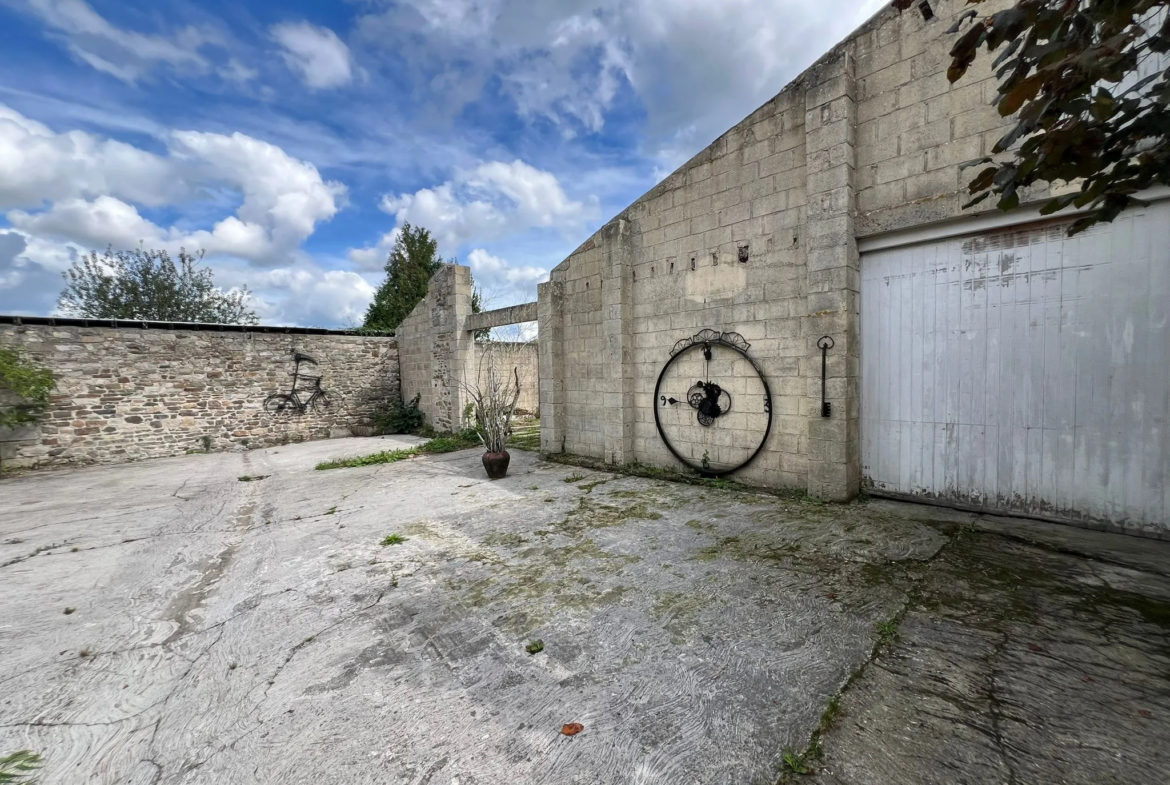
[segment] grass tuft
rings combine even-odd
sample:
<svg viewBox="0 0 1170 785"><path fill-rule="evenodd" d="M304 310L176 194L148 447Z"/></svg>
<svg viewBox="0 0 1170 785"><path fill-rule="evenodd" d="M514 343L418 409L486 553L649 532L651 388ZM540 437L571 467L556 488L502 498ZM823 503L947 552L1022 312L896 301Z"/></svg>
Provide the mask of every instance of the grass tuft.
<svg viewBox="0 0 1170 785"><path fill-rule="evenodd" d="M543 641L539 639L530 641L526 648L527 653L534 655L543 651L544 647Z"/></svg>
<svg viewBox="0 0 1170 785"><path fill-rule="evenodd" d="M379 452L374 454L352 458L321 462L316 466L316 470L326 470L342 468L352 468L393 463L425 454L442 454L480 446L481 442L469 432L454 434L438 436L419 446Z"/></svg>
<svg viewBox="0 0 1170 785"><path fill-rule="evenodd" d="M29 750L20 750L0 757L0 783L10 783L14 785L32 785L36 782L34 772L43 766L43 760L40 755Z"/></svg>
<svg viewBox="0 0 1170 785"><path fill-rule="evenodd" d="M399 533L393 533L383 538L380 543L383 547L401 544L408 539Z"/></svg>

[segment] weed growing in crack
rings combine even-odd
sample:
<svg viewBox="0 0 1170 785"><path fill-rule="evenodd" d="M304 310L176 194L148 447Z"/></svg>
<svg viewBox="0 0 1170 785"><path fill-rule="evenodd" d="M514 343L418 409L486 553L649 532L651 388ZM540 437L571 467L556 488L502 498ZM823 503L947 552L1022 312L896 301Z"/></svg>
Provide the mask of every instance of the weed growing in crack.
<svg viewBox="0 0 1170 785"><path fill-rule="evenodd" d="M337 506L333 506L323 514L326 515L334 515L338 511L338 507Z"/></svg>
<svg viewBox="0 0 1170 785"><path fill-rule="evenodd" d="M397 545L404 542L408 539L399 533L393 533L383 538L380 543L382 547Z"/></svg>
<svg viewBox="0 0 1170 785"><path fill-rule="evenodd" d="M267 478L272 475L246 475L238 477L238 481L243 482L248 482L259 481L263 480Z"/></svg>
<svg viewBox="0 0 1170 785"><path fill-rule="evenodd" d="M803 775L813 773L812 762L823 757L823 752L819 738L814 738L807 749L802 754L789 749L784 752L783 759L785 765L791 773Z"/></svg>
<svg viewBox="0 0 1170 785"><path fill-rule="evenodd" d="M0 757L0 783L15 785L33 785L36 781L34 772L43 766L43 760L40 755L30 750L20 750Z"/></svg>
<svg viewBox="0 0 1170 785"><path fill-rule="evenodd" d="M530 655L534 655L544 650L544 645L542 640L538 639L529 642L525 649Z"/></svg>
<svg viewBox="0 0 1170 785"><path fill-rule="evenodd" d="M878 648L883 647L891 643L897 639L899 630L899 622L896 618L891 620L879 621L874 625L878 633Z"/></svg>
<svg viewBox="0 0 1170 785"><path fill-rule="evenodd" d="M568 483L576 483L581 481L585 479L585 475L574 474L563 478L563 482Z"/></svg>

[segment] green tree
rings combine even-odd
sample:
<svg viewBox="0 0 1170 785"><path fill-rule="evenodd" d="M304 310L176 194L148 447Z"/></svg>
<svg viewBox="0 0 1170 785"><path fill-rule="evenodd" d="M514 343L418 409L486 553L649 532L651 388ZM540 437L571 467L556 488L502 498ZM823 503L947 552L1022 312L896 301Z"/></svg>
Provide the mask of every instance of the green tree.
<svg viewBox="0 0 1170 785"><path fill-rule="evenodd" d="M249 294L247 288L225 292L215 286L211 269L198 267L204 252L193 255L180 248L177 265L165 250L115 251L109 249L100 258L96 251L76 262L63 274L67 284L58 301L58 306L65 314L90 318L214 323L223 324L256 324L259 320L247 304Z"/></svg>
<svg viewBox="0 0 1170 785"><path fill-rule="evenodd" d="M427 294L429 279L446 263L438 254L436 241L427 229L404 223L398 235L385 267L387 277L378 289L367 311L363 327L371 330L394 331Z"/></svg>
<svg viewBox="0 0 1170 785"><path fill-rule="evenodd" d="M34 422L48 408L55 381L51 371L39 365L18 350L0 346L0 428L11 428Z"/></svg>
<svg viewBox="0 0 1170 785"><path fill-rule="evenodd" d="M995 144L991 154L963 166L984 166L967 187L974 198L966 208L997 195L999 209L1009 210L1020 204L1020 190L1036 183L1079 183L1079 191L1054 197L1042 207L1041 214L1051 214L1071 204L1089 211L1070 227L1071 235L1101 221L1111 221L1123 210L1139 201L1132 195L1157 184L1170 185L1170 66L1170 0L1018 0L1009 8L982 17L977 9L967 9L948 32L959 33L968 21L972 25L953 45L948 77L952 84L963 77L983 46L990 52L1004 47L993 63L999 83L995 104L1001 116L1016 115L1015 125ZM895 0L896 7L908 8L915 0ZM985 0L967 0L974 6Z"/></svg>

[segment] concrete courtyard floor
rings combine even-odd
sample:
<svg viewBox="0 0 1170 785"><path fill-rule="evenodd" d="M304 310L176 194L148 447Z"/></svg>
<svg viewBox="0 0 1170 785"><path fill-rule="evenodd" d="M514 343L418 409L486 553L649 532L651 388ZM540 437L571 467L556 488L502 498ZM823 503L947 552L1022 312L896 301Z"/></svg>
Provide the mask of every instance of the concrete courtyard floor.
<svg viewBox="0 0 1170 785"><path fill-rule="evenodd" d="M416 785L543 783L773 783L783 776L834 783L1150 783L1170 781L1170 544L882 501L842 505L635 478L559 465L516 450L508 479L487 483L476 450L364 468L314 471L316 462L414 443L406 436L319 442L241 453L197 455L120 466L25 474L0 482L0 753L29 748L44 755L43 783L409 783ZM585 729L571 738L559 731L573 721ZM406 541L382 546L391 533Z"/></svg>

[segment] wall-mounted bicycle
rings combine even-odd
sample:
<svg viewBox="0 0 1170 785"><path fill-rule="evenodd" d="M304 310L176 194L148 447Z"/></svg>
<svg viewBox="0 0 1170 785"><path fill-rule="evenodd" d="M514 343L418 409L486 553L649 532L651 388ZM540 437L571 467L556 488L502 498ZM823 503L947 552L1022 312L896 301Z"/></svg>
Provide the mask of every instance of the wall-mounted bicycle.
<svg viewBox="0 0 1170 785"><path fill-rule="evenodd" d="M329 409L331 402L327 394L321 387L321 376L302 374L300 370L302 362L317 366L319 362L311 356L294 351L293 356L295 363L292 386L289 393L274 393L266 398L263 405L265 411L275 414L304 414L310 407L315 411ZM311 387L302 386L311 383Z"/></svg>

